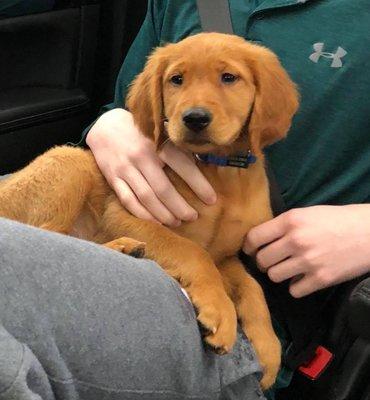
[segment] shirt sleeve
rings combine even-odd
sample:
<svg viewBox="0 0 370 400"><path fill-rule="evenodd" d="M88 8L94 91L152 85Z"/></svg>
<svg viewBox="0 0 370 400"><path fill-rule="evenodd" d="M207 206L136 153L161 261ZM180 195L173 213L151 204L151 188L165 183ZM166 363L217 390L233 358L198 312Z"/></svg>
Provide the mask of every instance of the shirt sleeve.
<svg viewBox="0 0 370 400"><path fill-rule="evenodd" d="M143 69L147 58L155 47L159 46L160 42L160 27L158 23L161 21L159 9L155 6L156 0L150 0L148 6L147 14L139 32L130 49L124 61L119 73L116 83L114 100L113 102L102 107L99 113L99 115L115 108L124 108L125 98L126 98L129 86L133 80ZM82 132L82 139L78 145L85 145L85 138L95 121Z"/></svg>

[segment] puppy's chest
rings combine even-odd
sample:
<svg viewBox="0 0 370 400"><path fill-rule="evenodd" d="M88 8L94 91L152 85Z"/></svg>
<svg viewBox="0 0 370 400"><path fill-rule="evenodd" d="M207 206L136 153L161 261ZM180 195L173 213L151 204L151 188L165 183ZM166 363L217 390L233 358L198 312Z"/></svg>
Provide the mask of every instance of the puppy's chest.
<svg viewBox="0 0 370 400"><path fill-rule="evenodd" d="M252 227L260 223L261 219L266 220L269 218L269 209L261 209L255 212L248 205L245 201L235 202L230 202L224 199L214 206L198 207L199 217L197 221L185 224L178 229L178 233L194 241L199 244L207 250L215 261L221 260L226 257L234 255L241 249L244 237Z"/></svg>
<svg viewBox="0 0 370 400"><path fill-rule="evenodd" d="M205 245L206 250L207 249L214 259L217 259L236 254L242 246L243 239L254 223L253 219L248 216L248 211L245 205L240 204L238 205L235 204L229 207L226 203L221 209L214 220L212 230L209 234L208 242Z"/></svg>
<svg viewBox="0 0 370 400"><path fill-rule="evenodd" d="M244 238L251 228L268 220L272 217L269 196L268 183L262 161L247 170L228 168L203 167L202 171L216 191L218 200L215 205L210 206L205 204L179 180L177 176L169 171L169 177L186 200L198 211L199 217L196 221L182 224L179 228L174 229L177 233L194 241L206 249L217 263L226 257L235 255L241 249Z"/></svg>

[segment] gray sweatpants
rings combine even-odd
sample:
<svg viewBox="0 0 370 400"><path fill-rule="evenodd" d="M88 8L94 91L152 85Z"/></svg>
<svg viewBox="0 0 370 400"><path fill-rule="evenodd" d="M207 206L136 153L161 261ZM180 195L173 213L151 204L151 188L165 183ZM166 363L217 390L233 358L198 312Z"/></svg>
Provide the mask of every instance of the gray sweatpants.
<svg viewBox="0 0 370 400"><path fill-rule="evenodd" d="M33 228L0 218L0 400L48 400L159 399L177 400L188 399L234 399L247 400L264 399L258 384L260 369L249 343L240 333L232 354L219 357L203 346L193 308L176 283L152 261L135 259L87 242Z"/></svg>

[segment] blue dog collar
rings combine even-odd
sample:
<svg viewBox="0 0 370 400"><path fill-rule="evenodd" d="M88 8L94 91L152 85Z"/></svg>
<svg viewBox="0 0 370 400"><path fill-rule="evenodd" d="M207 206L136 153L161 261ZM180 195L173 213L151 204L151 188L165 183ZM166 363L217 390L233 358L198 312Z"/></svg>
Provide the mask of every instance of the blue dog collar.
<svg viewBox="0 0 370 400"><path fill-rule="evenodd" d="M195 158L205 163L219 166L228 167L226 166L241 168L248 168L249 164L253 164L257 161L257 157L253 155L249 150L247 155L227 156L228 157L218 156L210 153L206 154L195 154Z"/></svg>

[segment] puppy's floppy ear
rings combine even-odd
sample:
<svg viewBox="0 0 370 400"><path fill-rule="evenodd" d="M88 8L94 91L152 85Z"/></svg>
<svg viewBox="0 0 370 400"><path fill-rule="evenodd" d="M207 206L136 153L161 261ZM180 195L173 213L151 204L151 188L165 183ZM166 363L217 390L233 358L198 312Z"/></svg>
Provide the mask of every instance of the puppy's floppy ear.
<svg viewBox="0 0 370 400"><path fill-rule="evenodd" d="M256 88L256 94L252 112L249 124L248 133L251 149L255 154L259 154L265 146L273 143L285 137L291 125L291 121L299 106L299 96L295 84L292 82L287 73L281 65L276 55L269 50L263 47L249 44L247 54L247 63L253 74Z"/></svg>
<svg viewBox="0 0 370 400"><path fill-rule="evenodd" d="M158 48L148 59L144 69L134 80L130 88L126 101L126 105L128 109L133 115L135 123L144 135L152 139L158 148L165 140L164 129L164 118L162 84L163 75L166 65L166 58L163 53L163 49Z"/></svg>

